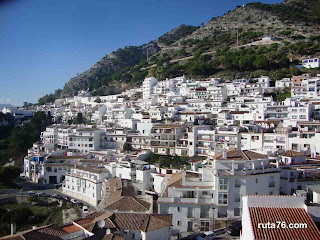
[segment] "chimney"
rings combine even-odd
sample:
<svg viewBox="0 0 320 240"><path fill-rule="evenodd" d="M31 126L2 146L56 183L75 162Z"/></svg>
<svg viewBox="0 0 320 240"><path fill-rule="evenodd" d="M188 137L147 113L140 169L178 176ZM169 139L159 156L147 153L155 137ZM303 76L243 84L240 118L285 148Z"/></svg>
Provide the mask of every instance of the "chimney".
<svg viewBox="0 0 320 240"><path fill-rule="evenodd" d="M11 230L11 235L15 235L16 233L16 225L13 223L10 224Z"/></svg>
<svg viewBox="0 0 320 240"><path fill-rule="evenodd" d="M223 159L227 159L227 150L225 149L223 149L222 154Z"/></svg>

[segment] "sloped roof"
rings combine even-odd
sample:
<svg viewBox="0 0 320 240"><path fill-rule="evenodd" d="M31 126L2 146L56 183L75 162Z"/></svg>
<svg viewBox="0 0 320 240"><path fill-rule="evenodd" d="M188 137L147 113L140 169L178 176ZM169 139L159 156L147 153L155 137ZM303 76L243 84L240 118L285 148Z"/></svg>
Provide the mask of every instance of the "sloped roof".
<svg viewBox="0 0 320 240"><path fill-rule="evenodd" d="M125 213L115 213L113 216L113 220L120 230L121 229L125 230L130 230L139 229L140 231L147 232L153 231L166 227L170 227L172 224L172 215L145 214Z"/></svg>
<svg viewBox="0 0 320 240"><path fill-rule="evenodd" d="M171 176L167 186L163 195L163 197L167 197L168 195L168 187L178 187L182 185L182 172L177 172L179 173L173 173Z"/></svg>
<svg viewBox="0 0 320 240"><path fill-rule="evenodd" d="M95 215L97 217L93 220L95 223L102 219L106 222L105 228L123 230L139 230L145 232L155 231L155 230L166 227L170 227L172 224L172 215L164 214L156 214L134 213L122 213L100 212L96 212L88 215L91 219Z"/></svg>
<svg viewBox="0 0 320 240"><path fill-rule="evenodd" d="M227 158L223 158L223 156L222 154L217 156L216 159L219 160L253 160L267 158L267 155L265 155L251 151L247 150L231 150L227 152Z"/></svg>
<svg viewBox="0 0 320 240"><path fill-rule="evenodd" d="M131 196L119 196L121 197L114 198L109 200L106 205L105 208L107 210L130 211L141 212L149 211L150 207L151 204L147 202Z"/></svg>
<svg viewBox="0 0 320 240"><path fill-rule="evenodd" d="M285 151L282 155L283 156L292 157L303 156L307 156L308 154L302 152L298 152L291 150L287 150L289 151Z"/></svg>
<svg viewBox="0 0 320 240"><path fill-rule="evenodd" d="M249 207L249 210L254 236L256 240L269 239L285 240L292 239L320 239L320 232L309 214L303 208L277 207ZM299 223L306 223L308 227L304 228L303 227L297 228L263 228L258 226L259 223L275 223L280 222L285 222L286 226L289 226L289 224Z"/></svg>
<svg viewBox="0 0 320 240"><path fill-rule="evenodd" d="M102 240L125 240L125 236L124 238L123 236L118 234L111 233L105 236L104 237Z"/></svg>

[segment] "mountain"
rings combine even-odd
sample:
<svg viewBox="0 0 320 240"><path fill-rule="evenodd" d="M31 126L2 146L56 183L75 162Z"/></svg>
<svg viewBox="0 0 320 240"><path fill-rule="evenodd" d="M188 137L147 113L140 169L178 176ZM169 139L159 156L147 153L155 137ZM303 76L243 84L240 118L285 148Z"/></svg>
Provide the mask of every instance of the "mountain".
<svg viewBox="0 0 320 240"><path fill-rule="evenodd" d="M13 105L9 104L0 104L0 109L7 108L15 107Z"/></svg>
<svg viewBox="0 0 320 240"><path fill-rule="evenodd" d="M95 64L88 70L81 74L71 79L65 86L61 93L62 96L70 96L74 95L77 91L89 88L93 89L100 85L99 81L106 75L111 75L117 71L129 67L131 67L137 64L141 61L147 59L147 54L151 56L157 53L161 48L170 44L190 34L199 27L197 27L186 25L182 25L177 28L167 33L155 40L141 46L131 46L122 48L107 55Z"/></svg>
<svg viewBox="0 0 320 240"><path fill-rule="evenodd" d="M62 90L40 99L42 103L61 96L72 96L79 90L90 89L94 95L114 94L133 86L138 86L146 76L154 76L160 79L184 74L193 77L224 77L228 79L241 76L254 76L262 74L268 74L274 79L297 73L298 70L292 67L301 61L303 57L320 54L320 18L318 12L320 12L320 2L316 0L287 0L282 3L270 5L257 2L238 7L217 18L212 18L208 23L201 27L183 25L142 46L122 48L107 55L85 72L71 79ZM262 36L272 36L272 40L261 41Z"/></svg>

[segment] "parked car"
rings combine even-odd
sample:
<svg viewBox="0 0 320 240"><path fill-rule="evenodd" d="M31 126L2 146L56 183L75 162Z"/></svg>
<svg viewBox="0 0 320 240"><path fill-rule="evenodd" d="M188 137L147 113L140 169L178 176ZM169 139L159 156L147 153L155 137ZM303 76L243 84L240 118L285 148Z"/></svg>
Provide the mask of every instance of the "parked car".
<svg viewBox="0 0 320 240"><path fill-rule="evenodd" d="M37 196L43 196L41 197L47 196L47 194L43 192L36 193Z"/></svg>
<svg viewBox="0 0 320 240"><path fill-rule="evenodd" d="M213 231L209 231L205 232L196 238L196 240L211 240L215 239L216 235Z"/></svg>
<svg viewBox="0 0 320 240"><path fill-rule="evenodd" d="M29 191L28 194L31 195L35 195L37 194L33 191Z"/></svg>
<svg viewBox="0 0 320 240"><path fill-rule="evenodd" d="M240 236L241 229L242 229L241 223L242 222L239 221L235 222L230 226L226 228L226 231L229 235L234 236Z"/></svg>
<svg viewBox="0 0 320 240"><path fill-rule="evenodd" d="M88 214L89 213L89 209L87 205L86 207L85 204L82 208L83 213Z"/></svg>
<svg viewBox="0 0 320 240"><path fill-rule="evenodd" d="M60 198L61 197L57 194L54 194L50 197L56 198Z"/></svg>
<svg viewBox="0 0 320 240"><path fill-rule="evenodd" d="M78 203L77 202L77 200L75 199L71 199L70 202L74 204Z"/></svg>
<svg viewBox="0 0 320 240"><path fill-rule="evenodd" d="M62 198L66 201L70 201L70 198L66 196L67 197L64 197Z"/></svg>

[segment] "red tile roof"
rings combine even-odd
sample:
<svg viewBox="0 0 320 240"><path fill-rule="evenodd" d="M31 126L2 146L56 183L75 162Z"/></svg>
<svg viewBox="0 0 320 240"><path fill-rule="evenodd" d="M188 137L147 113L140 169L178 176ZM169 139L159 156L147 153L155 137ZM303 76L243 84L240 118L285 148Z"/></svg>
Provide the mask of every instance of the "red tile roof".
<svg viewBox="0 0 320 240"><path fill-rule="evenodd" d="M291 239L310 240L320 239L320 232L311 217L306 211L305 209L301 208L267 207L249 207L249 211L253 230L255 239L258 240L262 239L279 240L287 240ZM276 227L278 221L285 222L286 226L289 226L289 224L300 223L306 223L308 227L304 228L267 228L259 227L259 223L276 223Z"/></svg>
<svg viewBox="0 0 320 240"><path fill-rule="evenodd" d="M227 159L223 158L223 156L222 154L217 156L216 159L219 160L253 160L267 158L267 155L260 154L252 151L246 150L231 150L227 152Z"/></svg>
<svg viewBox="0 0 320 240"><path fill-rule="evenodd" d="M298 152L291 150L287 150L289 151L285 151L282 155L283 156L291 157L302 156L306 156L310 155L302 152Z"/></svg>

